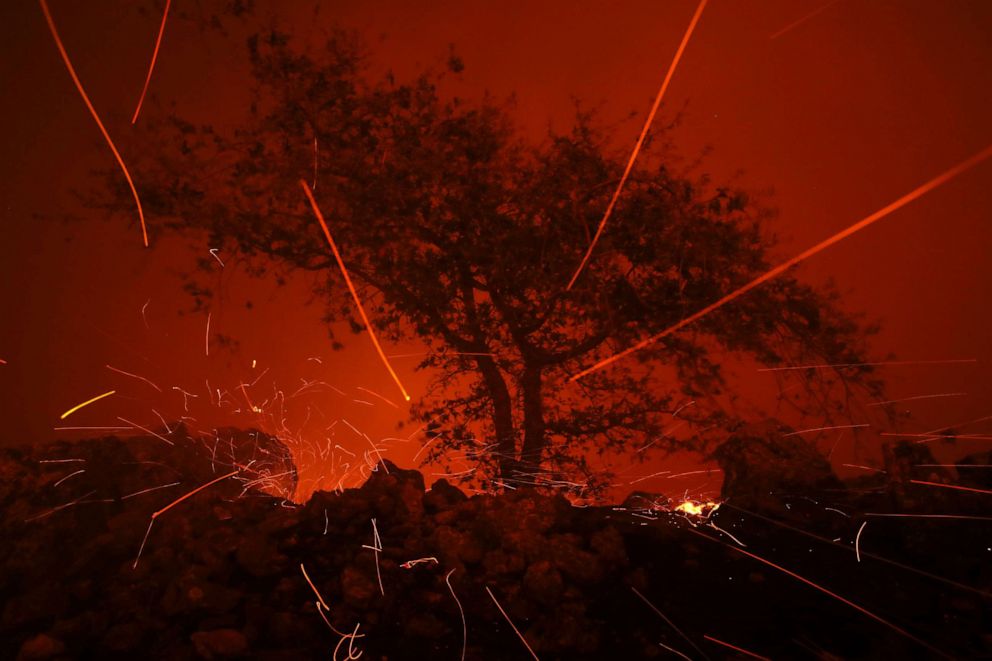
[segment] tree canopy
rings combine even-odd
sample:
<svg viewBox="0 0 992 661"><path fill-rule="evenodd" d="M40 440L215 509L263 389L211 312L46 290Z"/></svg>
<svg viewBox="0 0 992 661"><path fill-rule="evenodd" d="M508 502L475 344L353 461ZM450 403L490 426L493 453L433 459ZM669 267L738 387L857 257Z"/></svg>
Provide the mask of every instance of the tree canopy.
<svg viewBox="0 0 992 661"><path fill-rule="evenodd" d="M656 129L630 177L597 250L573 289L565 291L621 175L626 156L592 115L578 112L572 128L535 143L523 138L507 105L493 100L465 101L439 91L444 77L459 74L463 64L453 56L446 72L427 72L407 82L368 76L360 42L349 33L335 32L319 52L302 52L286 34L270 31L254 35L247 44L254 84L249 120L231 131L196 125L175 116L147 124L140 189L156 229L208 233L212 245L235 248L258 266L321 274L317 289L327 307L328 322L348 321L356 332L362 328L338 269L298 182L303 177L313 188L378 334L393 341L415 338L428 349L420 368L431 374L431 389L414 395L413 415L431 424L433 459L455 451L475 462L489 486L564 485L591 492L606 484L589 462L600 453L692 447L707 452L738 423L739 414L726 405L725 355L740 355L767 365L864 364L868 328L842 307L837 292L784 275L623 361L571 384L567 376L694 313L771 267L775 243L765 224L771 213L741 190L679 171ZM880 388L868 366L843 371L798 370L802 406L828 419L843 410L851 387ZM127 197L119 194L106 205L122 209Z"/></svg>

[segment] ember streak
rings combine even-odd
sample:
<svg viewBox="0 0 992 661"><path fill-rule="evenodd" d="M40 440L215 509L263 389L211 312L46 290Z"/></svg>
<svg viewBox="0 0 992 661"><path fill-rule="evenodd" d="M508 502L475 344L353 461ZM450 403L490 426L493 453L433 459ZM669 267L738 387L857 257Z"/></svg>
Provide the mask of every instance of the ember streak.
<svg viewBox="0 0 992 661"><path fill-rule="evenodd" d="M81 658L580 659L984 658L992 655L989 629L992 469L988 324L992 323L989 92L992 87L992 5L977 0L874 6L829 1L734 3L484 3L277 3L144 0L115 7L40 0L0 7L8 153L0 162L6 238L1 261L0 391L5 423L0 446L0 657L23 660Z"/></svg>

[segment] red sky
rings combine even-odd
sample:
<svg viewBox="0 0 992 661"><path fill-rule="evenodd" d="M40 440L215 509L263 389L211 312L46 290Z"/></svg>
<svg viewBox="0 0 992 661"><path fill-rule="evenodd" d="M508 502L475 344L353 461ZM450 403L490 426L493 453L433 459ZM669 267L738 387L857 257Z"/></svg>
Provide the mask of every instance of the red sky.
<svg viewBox="0 0 992 661"><path fill-rule="evenodd" d="M176 385L207 399L204 379L229 390L268 367L267 380L291 391L305 378L326 380L345 392L319 402L327 419L345 418L374 439L393 434L398 412L356 389L363 386L398 402L400 397L363 336L351 338L346 351L333 353L300 281L283 288L245 279L229 264L222 273L224 295L211 312L211 330L240 339L239 350L204 352L206 315L176 314L189 305L179 278L210 246L194 246L192 252L162 239L154 217L147 218L154 249L143 249L138 227L124 218L96 219L71 194L90 185L86 172L115 164L64 69L37 3L24 1L0 8L0 110L4 131L0 178L0 284L0 405L3 445L55 437L60 414L78 402L115 388L119 396L76 413L63 424L118 425L117 416L151 425L150 402L168 419L183 413L178 391L167 401L139 382L109 372L107 364L145 376L167 390ZM701 169L756 189L773 189L784 258L878 209L992 142L988 116L992 101L992 4L986 2L712 1L704 13L667 94L661 121L685 106L684 120L673 135L687 158L712 145ZM452 42L467 64L458 93L516 95L518 121L536 137L550 124L564 127L576 96L614 122L636 113L618 126L617 143L631 145L696 4L695 0L459 2L324 3L315 17L306 3L259 3L259 15L278 14L286 24L316 40L333 20L364 33L377 67L405 73L443 61ZM888 368L892 398L953 392L968 395L916 401L909 406L920 431L992 414L992 307L992 164L986 163L808 262L802 272L812 279L836 278L853 308L866 310L884 325L874 349L907 360L978 359L974 364ZM51 9L81 79L112 135L125 135L146 71L162 7L148 2L50 0ZM236 118L246 99L242 39L181 21L184 0L175 1L149 94L183 114L222 125ZM412 392L425 382L411 373L412 359L396 359ZM335 441L354 450L366 441L336 430ZM398 444L395 457L407 464L418 444ZM851 461L851 448L838 448L838 456ZM80 222L61 223L66 214L83 217ZM663 489L670 485L645 482L641 487ZM163 112L151 103L144 113Z"/></svg>

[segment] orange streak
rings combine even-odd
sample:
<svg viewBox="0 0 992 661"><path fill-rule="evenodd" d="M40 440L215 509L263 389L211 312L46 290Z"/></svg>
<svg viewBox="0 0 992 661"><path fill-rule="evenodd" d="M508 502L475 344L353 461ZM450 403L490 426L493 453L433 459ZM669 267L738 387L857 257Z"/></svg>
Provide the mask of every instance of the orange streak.
<svg viewBox="0 0 992 661"><path fill-rule="evenodd" d="M386 367L394 381L397 385L406 401L411 399L391 365L382 348L364 309L337 247L333 239L328 226L320 210L309 186L302 178L300 183L323 230L333 254L351 294L364 324L369 333L371 340L383 363Z"/></svg>
<svg viewBox="0 0 992 661"><path fill-rule="evenodd" d="M137 206L143 237L144 246L148 248L149 242L142 208L139 196L127 167L84 89L73 67L61 40L54 22L48 8L46 0L39 0L42 9L49 27L65 65L76 87L119 164L131 190Z"/></svg>
<svg viewBox="0 0 992 661"><path fill-rule="evenodd" d="M85 401L69 409L59 417L63 420L73 413L86 406L109 396L113 395L117 391L112 390Z"/></svg>
<svg viewBox="0 0 992 661"><path fill-rule="evenodd" d="M779 275L808 258L835 244L885 217L992 156L992 144L983 150L958 164L881 209L785 262L773 268L741 287L708 306L664 330L620 352L602 360L590 367L570 377L568 381L573 382L647 346L675 332Z"/></svg>
<svg viewBox="0 0 992 661"><path fill-rule="evenodd" d="M715 643L736 651L749 657L759 659L766 661L772 661L767 657L761 656L739 647L715 638L708 635L704 635L703 638Z"/></svg>
<svg viewBox="0 0 992 661"><path fill-rule="evenodd" d="M992 490L988 490L955 485L932 482L917 480L910 480L911 483L916 484L932 486L964 491L977 493L988 494L992 495Z"/></svg>
<svg viewBox="0 0 992 661"><path fill-rule="evenodd" d="M166 0L165 6L157 38L144 85L131 122L133 126L136 122L148 89L159 51L163 36L167 18L172 0Z"/></svg>
<svg viewBox="0 0 992 661"><path fill-rule="evenodd" d="M570 290L589 260L594 249L604 230L606 224L611 215L643 144L665 93L673 77L676 68L683 54L692 33L708 0L701 0L690 22L653 104L621 178L594 236L580 264L566 287L566 291Z"/></svg>
<svg viewBox="0 0 992 661"><path fill-rule="evenodd" d="M321 606L328 611L330 610L322 596L308 575L302 562L300 568L303 575L309 585L317 597Z"/></svg>
<svg viewBox="0 0 992 661"><path fill-rule="evenodd" d="M704 534L691 529L686 529L686 531L727 547L782 572L851 607L872 619L890 628L900 634L944 658L951 658L924 641L853 602L800 575L772 562L738 547L722 542Z"/></svg>
<svg viewBox="0 0 992 661"><path fill-rule="evenodd" d="M195 489L174 501L165 507L153 513L151 517L152 521L156 519L161 515L176 505L214 484L237 474L240 471L233 471L225 475L217 478Z"/></svg>

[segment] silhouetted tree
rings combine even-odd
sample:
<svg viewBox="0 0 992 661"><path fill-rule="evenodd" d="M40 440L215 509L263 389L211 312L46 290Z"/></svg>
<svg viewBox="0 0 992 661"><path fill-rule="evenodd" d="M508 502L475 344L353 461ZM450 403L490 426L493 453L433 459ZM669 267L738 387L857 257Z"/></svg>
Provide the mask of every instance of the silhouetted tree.
<svg viewBox="0 0 992 661"><path fill-rule="evenodd" d="M248 44L254 88L248 120L231 132L195 125L176 117L156 123L146 116L139 180L153 231L206 232L212 246L238 250L259 270L276 268L320 274L317 290L327 304L329 322L344 320L361 330L337 267L298 183L304 177L312 186L378 332L390 340L417 338L428 350L419 367L432 375L432 388L416 396L412 413L436 429L431 457L456 450L479 462L481 474L500 483L576 484L589 489L599 486L589 461L598 453L635 449L710 448L739 418L727 404L724 355L744 355L767 365L865 362L866 328L839 307L836 293L785 277L770 282L687 329L576 383L567 383L568 375L695 312L768 268L773 240L762 226L769 215L743 192L675 172L657 135L638 163L591 263L571 291L565 290L623 170L627 150L614 152L591 116L579 113L572 129L531 145L516 130L507 107L490 99L470 103L438 92L444 78L462 70L461 60L451 57L448 71L421 75L409 83L369 79L358 39L336 32L319 52L300 53L287 35L274 31L253 36ZM805 386L800 404L828 418L845 407L844 393L855 385L878 389L868 367L794 372ZM128 207L123 190L110 207Z"/></svg>

